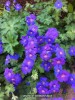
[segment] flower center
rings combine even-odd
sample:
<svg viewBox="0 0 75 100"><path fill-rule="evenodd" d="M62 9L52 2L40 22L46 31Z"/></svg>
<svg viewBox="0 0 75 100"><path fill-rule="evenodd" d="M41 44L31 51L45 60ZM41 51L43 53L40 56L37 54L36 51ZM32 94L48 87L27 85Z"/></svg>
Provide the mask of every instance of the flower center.
<svg viewBox="0 0 75 100"><path fill-rule="evenodd" d="M65 76L65 74L61 74L63 75L60 77L64 78Z"/></svg>
<svg viewBox="0 0 75 100"><path fill-rule="evenodd" d="M60 61L58 59L57 63L60 64Z"/></svg>
<svg viewBox="0 0 75 100"><path fill-rule="evenodd" d="M60 54L63 54L61 51Z"/></svg>
<svg viewBox="0 0 75 100"><path fill-rule="evenodd" d="M44 57L45 58L49 57L45 54Z"/></svg>
<svg viewBox="0 0 75 100"><path fill-rule="evenodd" d="M11 73L8 73L8 76L11 76Z"/></svg>
<svg viewBox="0 0 75 100"><path fill-rule="evenodd" d="M73 81L73 78L69 79L72 81Z"/></svg>
<svg viewBox="0 0 75 100"><path fill-rule="evenodd" d="M45 93L44 89L43 91L42 89L42 93Z"/></svg>

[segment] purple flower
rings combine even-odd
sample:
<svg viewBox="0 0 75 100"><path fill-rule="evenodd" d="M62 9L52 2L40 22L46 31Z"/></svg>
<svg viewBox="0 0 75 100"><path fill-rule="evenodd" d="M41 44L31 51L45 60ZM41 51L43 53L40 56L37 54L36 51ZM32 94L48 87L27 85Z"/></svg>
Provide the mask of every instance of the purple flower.
<svg viewBox="0 0 75 100"><path fill-rule="evenodd" d="M22 64L22 66L28 65L27 66L33 67L34 63L34 61L32 59L28 58L26 60L25 58Z"/></svg>
<svg viewBox="0 0 75 100"><path fill-rule="evenodd" d="M6 57L5 61L5 65L8 65L9 64L11 59L9 53Z"/></svg>
<svg viewBox="0 0 75 100"><path fill-rule="evenodd" d="M15 6L15 10L18 11L19 11L23 8L22 7L21 5L17 3Z"/></svg>
<svg viewBox="0 0 75 100"><path fill-rule="evenodd" d="M5 61L5 65L8 65L12 59L14 60L18 60L19 56L17 53L14 53L14 55L9 55L9 53L6 57Z"/></svg>
<svg viewBox="0 0 75 100"><path fill-rule="evenodd" d="M44 68L45 71L49 72L50 71L52 67L51 63L47 61L43 61L41 64L41 67Z"/></svg>
<svg viewBox="0 0 75 100"><path fill-rule="evenodd" d="M68 81L68 83L72 85L75 84L75 74L70 74Z"/></svg>
<svg viewBox="0 0 75 100"><path fill-rule="evenodd" d="M63 4L61 0L57 0L54 5L56 9L61 9L63 6Z"/></svg>
<svg viewBox="0 0 75 100"><path fill-rule="evenodd" d="M10 11L10 7L6 6L5 9L9 12Z"/></svg>
<svg viewBox="0 0 75 100"><path fill-rule="evenodd" d="M12 69L6 68L4 72L4 76L7 81L10 82L11 80L11 78L14 74Z"/></svg>
<svg viewBox="0 0 75 100"><path fill-rule="evenodd" d="M31 72L33 67L31 66L23 65L21 68L23 74L25 74L25 75Z"/></svg>
<svg viewBox="0 0 75 100"><path fill-rule="evenodd" d="M75 98L72 98L72 100L75 100Z"/></svg>
<svg viewBox="0 0 75 100"><path fill-rule="evenodd" d="M10 11L10 6L11 2L9 1L10 0L6 1L5 5L5 9L8 11Z"/></svg>
<svg viewBox="0 0 75 100"><path fill-rule="evenodd" d="M27 52L26 53L26 58L29 58L35 61L36 60L36 56L32 51L31 53Z"/></svg>
<svg viewBox="0 0 75 100"><path fill-rule="evenodd" d="M53 38L47 37L45 39L46 43L51 44L55 42Z"/></svg>
<svg viewBox="0 0 75 100"><path fill-rule="evenodd" d="M40 81L47 81L48 80L47 77L40 77Z"/></svg>
<svg viewBox="0 0 75 100"><path fill-rule="evenodd" d="M4 76L7 81L17 86L22 80L22 78L20 74L14 74L13 70L8 68L6 68L4 72Z"/></svg>
<svg viewBox="0 0 75 100"><path fill-rule="evenodd" d="M37 49L37 53L41 54L40 53L42 52L42 48L41 45L38 45Z"/></svg>
<svg viewBox="0 0 75 100"><path fill-rule="evenodd" d="M54 46L55 48L55 52L57 48L58 50L60 47L60 46L57 42Z"/></svg>
<svg viewBox="0 0 75 100"><path fill-rule="evenodd" d="M10 58L16 60L18 60L20 56L18 55L20 54L14 53L14 55L10 55Z"/></svg>
<svg viewBox="0 0 75 100"><path fill-rule="evenodd" d="M70 57L71 56L75 56L75 46L71 46L69 50Z"/></svg>
<svg viewBox="0 0 75 100"><path fill-rule="evenodd" d="M26 85L29 86L30 86L30 82L26 82Z"/></svg>
<svg viewBox="0 0 75 100"><path fill-rule="evenodd" d="M24 47L27 45L28 41L28 36L22 36L20 42Z"/></svg>
<svg viewBox="0 0 75 100"><path fill-rule="evenodd" d="M28 30L27 35L28 36L32 37L36 37L38 33L36 32L31 31L33 30Z"/></svg>
<svg viewBox="0 0 75 100"><path fill-rule="evenodd" d="M64 58L60 58L56 57L54 58L53 58L52 62L53 66L59 65L57 66L61 65L64 65L65 63L65 59Z"/></svg>
<svg viewBox="0 0 75 100"><path fill-rule="evenodd" d="M47 44L42 47L43 52L44 50L49 51L52 53L54 52L54 48L52 44Z"/></svg>
<svg viewBox="0 0 75 100"><path fill-rule="evenodd" d="M7 2L6 0L5 7L9 7L11 3L9 0Z"/></svg>
<svg viewBox="0 0 75 100"><path fill-rule="evenodd" d="M35 33L37 33L38 29L38 26L36 25L31 25L29 28L29 30Z"/></svg>
<svg viewBox="0 0 75 100"><path fill-rule="evenodd" d="M38 36L37 38L38 44L42 44L46 41L45 40L44 36Z"/></svg>
<svg viewBox="0 0 75 100"><path fill-rule="evenodd" d="M37 90L38 94L43 95L49 94L49 92L47 88L43 87L39 87Z"/></svg>
<svg viewBox="0 0 75 100"><path fill-rule="evenodd" d="M26 54L29 53L33 53L34 56L37 52L37 48L26 48L26 51L25 49Z"/></svg>
<svg viewBox="0 0 75 100"><path fill-rule="evenodd" d="M36 16L34 14L30 14L30 15L26 17L26 21L27 25L31 25L35 24Z"/></svg>
<svg viewBox="0 0 75 100"><path fill-rule="evenodd" d="M18 1L14 0L13 1L13 3L16 3Z"/></svg>
<svg viewBox="0 0 75 100"><path fill-rule="evenodd" d="M66 55L64 49L60 47L61 48L56 48L56 56L60 58L61 57L65 58Z"/></svg>
<svg viewBox="0 0 75 100"><path fill-rule="evenodd" d="M40 80L40 82L37 82L36 87L38 94L46 94L44 95L49 94L48 85L49 87L49 82L48 82L46 77L41 77Z"/></svg>
<svg viewBox="0 0 75 100"><path fill-rule="evenodd" d="M53 93L59 92L60 88L60 85L57 80L54 80L50 82L49 85L50 91L49 89L50 94Z"/></svg>
<svg viewBox="0 0 75 100"><path fill-rule="evenodd" d="M2 42L0 42L0 54L2 54L4 50L3 47Z"/></svg>
<svg viewBox="0 0 75 100"><path fill-rule="evenodd" d="M40 55L40 58L45 61L46 61L50 60L51 56L52 56L50 51L48 51L44 50L46 51L42 51Z"/></svg>
<svg viewBox="0 0 75 100"><path fill-rule="evenodd" d="M62 70L62 66L60 65L56 65L55 67L54 65L54 71L56 77Z"/></svg>
<svg viewBox="0 0 75 100"><path fill-rule="evenodd" d="M45 77L41 77L40 80L41 85L47 87L48 87L49 83L48 81L47 83L47 78Z"/></svg>
<svg viewBox="0 0 75 100"><path fill-rule="evenodd" d="M40 83L42 82L37 82L36 85L37 90L38 88L44 86ZM44 83L44 85L45 85L45 84Z"/></svg>
<svg viewBox="0 0 75 100"><path fill-rule="evenodd" d="M37 39L35 38L29 38L27 46L25 48L27 49L37 47L38 43L37 45Z"/></svg>
<svg viewBox="0 0 75 100"><path fill-rule="evenodd" d="M57 73L57 77L56 75L58 81L61 82L67 82L69 78L69 74L70 75L68 71L64 70L62 70L58 75Z"/></svg>
<svg viewBox="0 0 75 100"><path fill-rule="evenodd" d="M55 40L58 36L59 33L57 29L55 28L49 28L45 35L45 37L51 38L51 39Z"/></svg>
<svg viewBox="0 0 75 100"><path fill-rule="evenodd" d="M20 74L16 74L12 75L11 79L11 83L17 86L18 85L21 83L22 79L22 78Z"/></svg>

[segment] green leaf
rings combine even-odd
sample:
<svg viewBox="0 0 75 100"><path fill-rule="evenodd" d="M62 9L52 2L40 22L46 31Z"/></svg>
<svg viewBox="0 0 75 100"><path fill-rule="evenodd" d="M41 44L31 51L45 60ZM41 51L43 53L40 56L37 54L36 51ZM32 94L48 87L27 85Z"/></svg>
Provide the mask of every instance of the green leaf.
<svg viewBox="0 0 75 100"><path fill-rule="evenodd" d="M11 84L9 84L5 86L5 90L7 90L5 92L8 97L10 92L11 92L11 93L15 91L14 86Z"/></svg>
<svg viewBox="0 0 75 100"><path fill-rule="evenodd" d="M21 58L22 56L24 51L24 47L23 46L19 44L20 45L17 45L14 49L14 51L20 55Z"/></svg>
<svg viewBox="0 0 75 100"><path fill-rule="evenodd" d="M68 5L68 10L69 12L73 12L73 6L70 2Z"/></svg>
<svg viewBox="0 0 75 100"><path fill-rule="evenodd" d="M4 100L4 92L0 91L0 100Z"/></svg>
<svg viewBox="0 0 75 100"><path fill-rule="evenodd" d="M40 63L38 66L36 63L36 68L40 73L44 73L44 69L41 67L40 68Z"/></svg>

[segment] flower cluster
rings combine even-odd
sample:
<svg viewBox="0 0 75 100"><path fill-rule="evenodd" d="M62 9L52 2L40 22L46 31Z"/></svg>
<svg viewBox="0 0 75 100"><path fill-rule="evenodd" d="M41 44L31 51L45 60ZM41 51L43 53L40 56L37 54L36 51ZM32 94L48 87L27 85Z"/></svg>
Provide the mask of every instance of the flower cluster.
<svg viewBox="0 0 75 100"><path fill-rule="evenodd" d="M58 81L56 80L54 80L50 82L47 81L49 80L45 77L41 77L39 82L38 82L36 86L38 94L44 94L42 95L47 94L52 94L60 91L60 85Z"/></svg>
<svg viewBox="0 0 75 100"><path fill-rule="evenodd" d="M40 65L44 70L44 71L49 72L53 67L54 69L54 74L56 78L56 80L53 80L50 82L47 81L47 78L40 78L40 82L38 82L36 87L39 94L49 94L57 92L59 92L60 88L60 86L59 81L60 83L63 82L68 82L70 79L70 73L66 70L64 70L62 66L65 65L66 61L66 53L64 49L58 44L57 45L55 41L59 35L59 31L56 28L52 27L47 30L45 35L40 36L38 32L38 27L39 26L35 25L36 16L34 14L30 14L30 15L26 17L26 22L28 26L28 30L26 36L22 36L20 42L24 47L25 49L25 58L22 64L22 68L21 69L24 74L27 74L31 72L34 66L35 62L37 59L36 60L37 55L40 55L41 61L42 61ZM74 55L74 48L73 46L72 48L73 50L70 50L70 52L72 51L72 55ZM71 85L75 86L72 84L71 84Z"/></svg>
<svg viewBox="0 0 75 100"><path fill-rule="evenodd" d="M5 79L9 82L13 84L15 86L16 86L21 83L22 79L21 75L17 73L18 74L14 74L13 70L8 68L6 68L4 74Z"/></svg>
<svg viewBox="0 0 75 100"><path fill-rule="evenodd" d="M25 21L28 26L28 30L25 36L22 36L20 42L23 45L24 49L25 57L21 65L21 69L22 73L26 75L30 73L32 73L31 72L35 65L35 62L37 62L37 58L41 59L40 67L42 67L43 68L45 72L50 72L50 70L54 70L54 73L55 79L50 81L50 83L46 77L41 77L39 83L38 81L36 87L38 94L52 94L60 91L61 85L62 82L66 82L66 83L71 85L74 89L75 87L75 74L72 74L63 68L63 64L64 66L66 62L66 53L64 49L58 44L57 45L56 40L60 34L57 28L53 27L51 27L47 30L45 35L40 36L39 32L38 31L38 27L35 23L36 19L36 16L34 14L30 14L30 15L26 17ZM4 74L5 77L7 81L15 85L17 85L21 82L22 78L21 78L20 74L14 74L12 70L13 69L10 69L6 68ZM19 56L19 55L15 53L16 54L12 55L8 54L6 57L5 61L5 65L9 64L12 59L14 60L18 60ZM70 46L69 52L70 56L75 56L75 48L73 45L71 48ZM59 7L61 4L59 3L58 2L58 0L57 0L55 4L58 8L62 8L60 7ZM20 10L20 5L18 5L14 8L18 11ZM32 74L32 78L36 79ZM5 5L7 6L10 4L8 3ZM37 74L35 74L36 76L37 78ZM57 2L58 3L58 4L57 6Z"/></svg>
<svg viewBox="0 0 75 100"><path fill-rule="evenodd" d="M38 44L36 36L37 38L37 34L38 28L35 24L35 22L36 16L32 14L31 15L26 17L26 22L28 26L27 36L26 34L26 36L22 36L20 43L24 46L25 50L25 58L22 64L22 68L21 69L24 74L27 74L31 72L34 66L34 65L36 58L37 48Z"/></svg>
<svg viewBox="0 0 75 100"><path fill-rule="evenodd" d="M16 0L13 0L13 4L16 11L20 11L22 8L22 7L18 2L17 4ZM9 0L7 1L6 1L5 5L5 9L8 11L10 11L11 1Z"/></svg>

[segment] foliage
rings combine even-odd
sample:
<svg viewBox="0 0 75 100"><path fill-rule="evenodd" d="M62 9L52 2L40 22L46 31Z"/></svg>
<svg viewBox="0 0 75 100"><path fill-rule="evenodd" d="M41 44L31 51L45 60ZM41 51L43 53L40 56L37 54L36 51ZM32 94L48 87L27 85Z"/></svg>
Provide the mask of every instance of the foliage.
<svg viewBox="0 0 75 100"><path fill-rule="evenodd" d="M18 12L13 9L13 7L11 7L11 11L9 12L4 9L3 14L1 11L0 14L0 37L2 41L4 50L3 54L0 55L0 81L3 86L1 86L0 95L0 100L3 100L6 95L6 98L10 97L11 94L12 96L12 98L18 98L14 96L17 95L22 100L22 95L30 95L37 94L36 85L40 77L40 76L44 76L48 77L49 80L53 80L55 78L53 72L54 74L53 69L48 73L44 71L44 69L40 67L41 60L38 56L33 69L31 73L27 75L24 76L21 72L20 68L24 58L24 47L20 44L20 40L23 35L26 35L28 29L25 20L26 16L27 16L31 13L32 13L36 14L37 18L36 20L36 24L37 24L39 28L38 33L39 31L40 35L44 35L48 28L51 27L55 27L60 31L59 36L56 40L56 43L59 43L61 46L66 52L67 60L67 64L63 67L67 69L66 67L69 66L69 67L73 65L75 59L68 54L68 50L70 46L75 46L75 15L74 6L66 0L63 0L63 5L64 5L61 10L55 9L54 4L55 0L50 0L47 2L41 2L40 0L36 0L34 1L37 3L33 4L26 3L26 5L24 9ZM19 72L22 75L23 81L17 88L15 91L13 84L9 84L5 81L4 76L3 74L6 67L10 68L14 68L13 69L15 73ZM10 64L6 66L4 63L5 61L6 55L9 54L14 55L12 54L17 53L20 55L20 59L17 61L11 60ZM30 85L27 86L26 82L30 82ZM30 98L24 98L24 100L30 100ZM35 100L35 98L33 99L32 97L32 100ZM12 99L15 100L17 99ZM70 72L70 69L69 70Z"/></svg>

